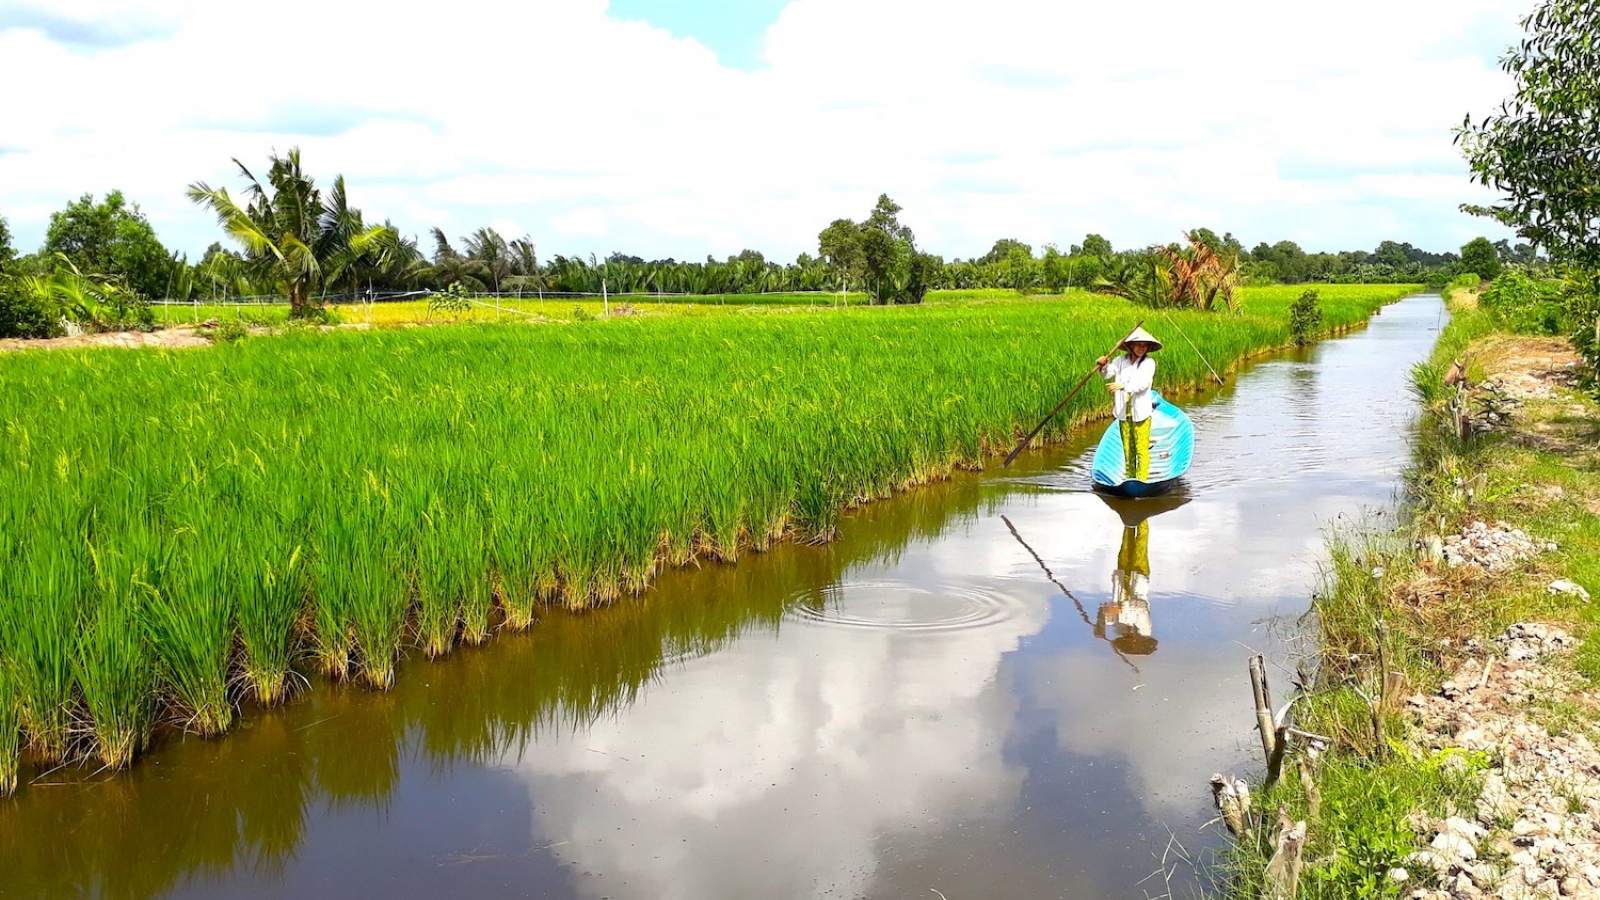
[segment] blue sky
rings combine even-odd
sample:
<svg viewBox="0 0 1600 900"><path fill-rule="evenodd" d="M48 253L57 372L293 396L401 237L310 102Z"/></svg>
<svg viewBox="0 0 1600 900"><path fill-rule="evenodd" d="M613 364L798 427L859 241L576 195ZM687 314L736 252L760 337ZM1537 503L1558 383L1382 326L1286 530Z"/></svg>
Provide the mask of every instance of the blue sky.
<svg viewBox="0 0 1600 900"><path fill-rule="evenodd" d="M751 247L783 261L816 249L816 234L836 217L863 217L881 192L893 196L925 248L950 258L980 255L1001 237L1065 247L1095 231L1122 248L1172 240L1196 225L1232 232L1247 243L1291 239L1312 250L1370 248L1389 238L1441 250L1503 231L1458 209L1493 199L1470 182L1451 133L1466 112L1489 112L1510 90L1496 63L1532 0L1344 0L1338 11L1266 0L1215 0L1200 13L1186 0L1143 0L1139 5L1067 0L524 0L459 0L451 7L370 0L279 0L272 17L244 5L197 0L0 0L0 84L44 86L8 93L0 128L0 209L23 251L38 247L50 215L81 194L120 189L144 210L167 245L195 255L221 236L212 218L185 198L190 182L240 187L232 158L260 168L272 152L301 147L308 169L326 181L342 173L357 206L422 238L436 225L454 237L487 225L534 241L543 255L627 252L649 257L720 258Z"/></svg>
<svg viewBox="0 0 1600 900"><path fill-rule="evenodd" d="M712 51L724 66L748 71L761 68L765 33L777 19L788 0L612 0L609 11L612 18L641 20L664 29L677 37L694 39Z"/></svg>

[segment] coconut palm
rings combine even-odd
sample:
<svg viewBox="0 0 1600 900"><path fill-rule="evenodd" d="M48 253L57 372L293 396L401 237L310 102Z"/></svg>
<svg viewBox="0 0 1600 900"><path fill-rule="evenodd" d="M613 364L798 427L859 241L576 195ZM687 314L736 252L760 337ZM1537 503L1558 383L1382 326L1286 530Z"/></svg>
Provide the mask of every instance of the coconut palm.
<svg viewBox="0 0 1600 900"><path fill-rule="evenodd" d="M479 259L456 251L440 228L436 227L431 230L436 246L433 262L441 287L460 282L465 289L472 291L484 291L491 276L487 266Z"/></svg>
<svg viewBox="0 0 1600 900"><path fill-rule="evenodd" d="M1221 254L1209 243L1187 232L1183 235L1190 244L1189 248L1167 247L1155 247L1155 252L1166 264L1170 277L1170 303L1207 310L1213 309L1219 301L1230 310L1236 309L1239 261L1236 256Z"/></svg>
<svg viewBox="0 0 1600 900"><path fill-rule="evenodd" d="M226 232L244 247L243 259L254 280L281 288L289 298L292 317L308 315L314 294L321 286L336 282L346 269L380 248L391 233L381 226L365 227L358 212L348 205L344 177L337 176L326 200L310 175L304 174L298 147L281 157L272 155L265 186L237 159L232 160L248 182L246 206L240 206L224 188L213 188L201 181L190 186L187 193L193 202L211 209Z"/></svg>
<svg viewBox="0 0 1600 900"><path fill-rule="evenodd" d="M507 241L493 228L484 227L463 238L466 256L481 262L487 281L497 294L500 290L502 280L516 273L512 251Z"/></svg>

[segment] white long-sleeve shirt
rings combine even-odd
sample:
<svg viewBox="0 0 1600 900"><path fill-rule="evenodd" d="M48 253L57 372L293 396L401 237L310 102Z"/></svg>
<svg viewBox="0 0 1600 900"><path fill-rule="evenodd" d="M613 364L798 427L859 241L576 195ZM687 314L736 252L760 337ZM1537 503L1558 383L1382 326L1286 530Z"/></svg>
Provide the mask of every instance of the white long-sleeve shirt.
<svg viewBox="0 0 1600 900"><path fill-rule="evenodd" d="M1143 422L1153 414L1152 388L1156 365L1154 359L1148 354L1136 365L1131 356L1123 354L1110 360L1103 371L1106 380L1117 382L1122 387L1114 395L1114 417L1120 421L1126 417L1135 422Z"/></svg>

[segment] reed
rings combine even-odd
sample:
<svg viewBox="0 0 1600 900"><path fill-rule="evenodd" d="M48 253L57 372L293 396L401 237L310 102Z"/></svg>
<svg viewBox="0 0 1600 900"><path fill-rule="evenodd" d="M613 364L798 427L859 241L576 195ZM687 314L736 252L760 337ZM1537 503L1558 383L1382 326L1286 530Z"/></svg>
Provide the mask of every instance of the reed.
<svg viewBox="0 0 1600 900"><path fill-rule="evenodd" d="M842 509L972 466L1036 421L1130 322L1149 313L1111 298L1073 294L1061 299L608 320L535 328L470 325L364 332L300 332L195 351L26 353L0 356L0 513L9 542L0 547L0 626L23 735L43 760L71 758L75 723L85 723L107 763L126 763L160 714L212 734L231 720L230 674L260 703L282 701L303 658L327 676L387 687L408 641L432 656L489 636L496 622L525 629L549 603L579 609L645 589L660 567L701 557L731 561L782 538L828 539ZM1170 314L1218 369L1288 341L1293 288L1246 291L1244 314ZM1327 328L1352 326L1409 288L1329 286L1321 290ZM1158 380L1167 389L1204 382L1207 367L1185 341L1168 341ZM1047 438L1105 410L1104 391L1084 391L1052 425Z"/></svg>

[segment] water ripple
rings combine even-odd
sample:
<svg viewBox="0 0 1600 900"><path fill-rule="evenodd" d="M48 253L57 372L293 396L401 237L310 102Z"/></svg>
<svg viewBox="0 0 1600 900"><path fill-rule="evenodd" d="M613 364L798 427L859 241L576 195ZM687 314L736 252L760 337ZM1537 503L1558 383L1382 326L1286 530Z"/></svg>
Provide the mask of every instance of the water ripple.
<svg viewBox="0 0 1600 900"><path fill-rule="evenodd" d="M789 613L793 619L822 626L918 633L963 631L990 627L1016 618L1025 608L1021 600L972 587L949 585L931 589L896 581L862 581L841 584L830 590L823 604L797 606Z"/></svg>

